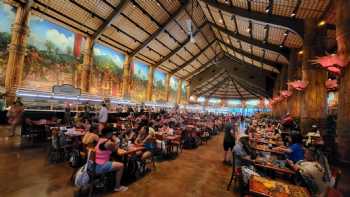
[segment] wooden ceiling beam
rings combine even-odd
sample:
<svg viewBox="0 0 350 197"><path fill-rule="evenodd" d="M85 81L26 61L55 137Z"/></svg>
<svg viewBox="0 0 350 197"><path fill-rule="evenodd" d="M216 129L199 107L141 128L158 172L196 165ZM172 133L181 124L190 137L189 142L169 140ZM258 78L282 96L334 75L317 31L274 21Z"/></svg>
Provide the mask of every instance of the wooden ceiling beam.
<svg viewBox="0 0 350 197"><path fill-rule="evenodd" d="M224 42L220 40L218 41L221 43L232 50L236 52L253 60L267 64L275 68L280 71L282 67L281 64L280 64L276 62L265 59L262 59L262 57L260 57L242 50L243 49L238 49L232 46L229 46Z"/></svg>
<svg viewBox="0 0 350 197"><path fill-rule="evenodd" d="M203 68L208 68L208 65L212 63L212 62L218 57L214 56L212 58L207 61L207 62L202 65L204 66L202 66L196 70L192 72L188 75L184 77L186 80L190 80L197 75L201 73L200 69L201 70ZM221 61L224 57L221 57L223 58L219 58L221 59L217 61ZM222 54L221 52L219 55L218 53L218 56ZM198 73L196 72L200 71L200 73Z"/></svg>
<svg viewBox="0 0 350 197"><path fill-rule="evenodd" d="M110 26L114 19L119 16L122 11L124 7L126 7L128 1L126 0L121 0L117 7L113 9L113 10L109 16L104 21L102 25L96 30L92 36L93 41L94 40L109 26Z"/></svg>
<svg viewBox="0 0 350 197"><path fill-rule="evenodd" d="M183 64L180 66L176 68L171 71L171 74L174 74L183 68L184 68L196 59L206 50L217 40L214 40L211 42L197 54L191 58Z"/></svg>
<svg viewBox="0 0 350 197"><path fill-rule="evenodd" d="M223 85L224 84L226 84L222 82L225 82L228 78L229 77L225 77L223 80L219 81L213 86L206 90L202 92L200 92L197 94L195 95L198 96L205 95L207 93L213 90L214 89L215 89Z"/></svg>
<svg viewBox="0 0 350 197"><path fill-rule="evenodd" d="M181 43L180 44L178 47L171 51L168 55L164 56L161 60L154 65L154 67L157 67L163 63L167 60L174 55L183 48L190 42L190 37L187 37L185 41ZM197 35L206 24L202 24L197 30L194 34L193 36Z"/></svg>
<svg viewBox="0 0 350 197"><path fill-rule="evenodd" d="M175 18L177 18L181 12L185 9L188 4L189 1L187 0L171 15L170 15L166 22L162 25L158 27L161 27L155 32L140 45L131 53L131 56L133 56L136 54L146 46L153 40L161 34L165 29L174 19Z"/></svg>
<svg viewBox="0 0 350 197"><path fill-rule="evenodd" d="M242 100L243 98L243 97L240 91L239 90L237 85L236 82L235 83L232 77L230 77L231 80L234 86L234 87L241 98Z"/></svg>
<svg viewBox="0 0 350 197"><path fill-rule="evenodd" d="M284 27L296 33L302 38L304 37L304 23L302 19L300 19L288 17L276 15L270 15L259 12L254 11L250 11L246 9L237 7L234 6L230 7L222 3L216 3L210 0L200 0L203 2L213 7L226 12L237 15L242 17L247 18L254 20L259 21L266 23Z"/></svg>
<svg viewBox="0 0 350 197"><path fill-rule="evenodd" d="M212 81L215 81L220 78L224 75L225 75L225 71L223 69L222 71L210 78L205 81L201 84L196 87L194 87L196 88L192 91L195 92L199 91L208 85L210 85Z"/></svg>

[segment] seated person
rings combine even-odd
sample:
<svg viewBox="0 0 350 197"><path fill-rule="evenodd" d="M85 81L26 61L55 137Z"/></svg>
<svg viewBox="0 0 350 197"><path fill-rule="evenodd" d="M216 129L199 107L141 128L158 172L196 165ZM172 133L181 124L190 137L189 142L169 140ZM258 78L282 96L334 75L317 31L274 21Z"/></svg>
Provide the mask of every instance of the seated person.
<svg viewBox="0 0 350 197"><path fill-rule="evenodd" d="M254 160L256 157L256 152L251 148L249 143L249 139L248 135L244 134L242 134L239 139L237 144L235 145L233 149L234 157L234 161L235 169L239 171L242 166L244 162L243 160L245 159L249 159Z"/></svg>
<svg viewBox="0 0 350 197"><path fill-rule="evenodd" d="M153 151L155 147L155 133L153 132L149 132L149 130L147 126L145 126L141 128L135 140L135 144L138 145L144 145L147 150L143 153L142 154L141 159L144 160L149 158L152 156L152 152L150 151Z"/></svg>
<svg viewBox="0 0 350 197"><path fill-rule="evenodd" d="M288 160L290 160L294 163L296 163L299 161L304 160L304 151L302 143L302 138L301 134L292 134L290 138L290 144L291 144L286 151L286 152L288 155Z"/></svg>
<svg viewBox="0 0 350 197"><path fill-rule="evenodd" d="M120 185L120 182L123 174L124 164L119 162L112 162L110 161L110 157L113 151L115 151L118 147L119 141L117 137L113 135L113 130L109 128L103 128L101 134L102 132L102 135L99 139L97 144L95 148L96 152L96 172L97 174L101 174L113 171L116 171L116 183L114 191L118 192L122 191L126 191L128 188Z"/></svg>
<svg viewBox="0 0 350 197"><path fill-rule="evenodd" d="M332 186L332 181L334 184L334 180L330 180L326 181L327 180L326 176L326 171L319 162L314 159L312 151L308 149L306 149L305 154L305 160L301 160L295 164L294 163L290 161L288 162L291 166L293 170L298 171L303 178L304 181L306 185L310 191L313 195L313 196L317 196L321 197L325 196L326 192L327 192L327 188Z"/></svg>

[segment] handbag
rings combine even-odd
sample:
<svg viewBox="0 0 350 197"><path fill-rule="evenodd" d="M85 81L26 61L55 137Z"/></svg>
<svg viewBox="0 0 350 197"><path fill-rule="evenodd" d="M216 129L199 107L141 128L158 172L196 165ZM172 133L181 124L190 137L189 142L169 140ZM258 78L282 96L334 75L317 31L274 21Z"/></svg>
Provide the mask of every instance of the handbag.
<svg viewBox="0 0 350 197"><path fill-rule="evenodd" d="M77 172L75 178L74 184L79 188L81 188L85 187L89 184L90 178L88 171L88 167L90 159L90 152L89 150L86 164L81 167Z"/></svg>

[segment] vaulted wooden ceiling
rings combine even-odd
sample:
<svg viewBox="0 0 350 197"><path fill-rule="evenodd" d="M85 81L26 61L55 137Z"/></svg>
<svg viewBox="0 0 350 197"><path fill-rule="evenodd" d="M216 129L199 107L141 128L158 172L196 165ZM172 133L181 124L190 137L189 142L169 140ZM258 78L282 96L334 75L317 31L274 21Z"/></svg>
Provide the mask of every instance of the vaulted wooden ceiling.
<svg viewBox="0 0 350 197"><path fill-rule="evenodd" d="M301 48L303 44L303 19L307 18L324 19L329 23L334 24L331 0L178 0L27 0L6 0L7 2L16 6L30 2L34 14L64 26L75 32L94 38L96 42L106 45L180 78L189 81L198 74L221 61L225 57L230 57L234 62L238 62L243 65L253 65L261 69L261 72L279 73L280 69L288 63L290 48ZM217 75L223 85L216 86L208 79L205 83L210 84L216 91L205 89L199 91L207 91L205 96L229 97L244 96L248 91L249 87L245 86L242 82L227 74ZM194 39L190 38L188 24L189 20L191 25L191 33ZM255 96L251 93L247 97Z"/></svg>

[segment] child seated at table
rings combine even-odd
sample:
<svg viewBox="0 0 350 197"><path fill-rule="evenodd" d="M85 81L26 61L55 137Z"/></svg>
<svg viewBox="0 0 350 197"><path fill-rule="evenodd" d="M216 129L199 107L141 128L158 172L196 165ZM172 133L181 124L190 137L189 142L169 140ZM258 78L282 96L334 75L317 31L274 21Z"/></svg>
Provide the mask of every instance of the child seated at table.
<svg viewBox="0 0 350 197"><path fill-rule="evenodd" d="M97 144L95 148L96 154L95 159L96 157L96 172L97 174L101 174L113 171L116 171L116 177L115 175L116 183L114 191L118 192L125 191L129 188L119 185L123 174L124 164L119 162L114 162L110 161L110 157L112 153L112 152L117 150L119 146L119 139L115 136L113 134L113 130L109 128L103 128L102 131L102 135L99 139Z"/></svg>

